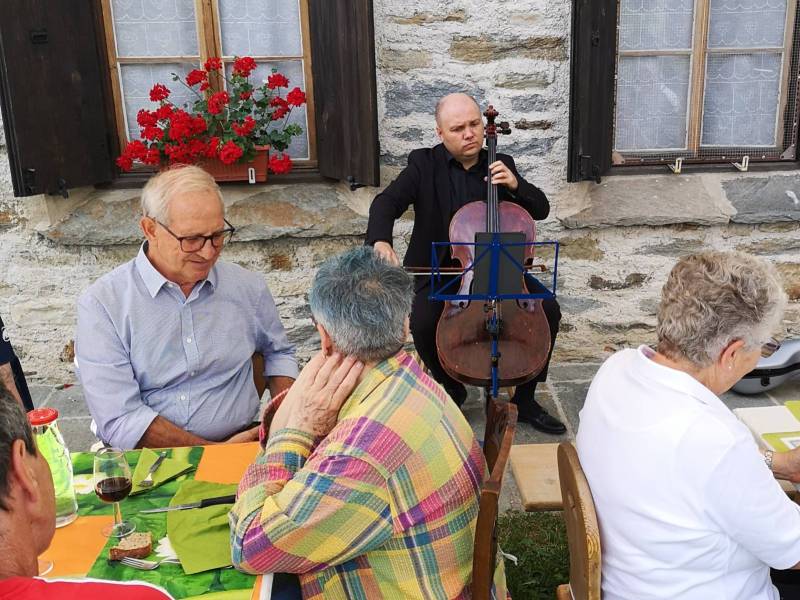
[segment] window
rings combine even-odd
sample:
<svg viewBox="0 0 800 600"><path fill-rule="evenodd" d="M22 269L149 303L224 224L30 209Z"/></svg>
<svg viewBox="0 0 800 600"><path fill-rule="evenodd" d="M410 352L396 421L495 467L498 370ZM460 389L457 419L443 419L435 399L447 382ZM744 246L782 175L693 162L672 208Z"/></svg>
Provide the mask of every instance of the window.
<svg viewBox="0 0 800 600"><path fill-rule="evenodd" d="M797 0L604 0L592 6L587 0L577 0L573 23L573 66L571 120L570 180L596 179L612 165L624 166L671 163L680 157L684 162L713 163L740 162L745 155L752 161L791 161L796 160L798 55L797 50ZM600 98L591 98L592 91L578 73L588 73Z"/></svg>
<svg viewBox="0 0 800 600"><path fill-rule="evenodd" d="M294 117L303 121L306 137L289 148L294 158L305 156L308 169L315 165L322 176L358 184L379 185L376 81L372 0L91 0L84 2L32 3L28 0L3 0L0 4L0 102L15 196L44 193L68 195L70 188L110 182L118 175L113 162L125 140L138 134L134 118L140 107L149 103L149 90L157 80L170 86L174 94L184 93L170 77L171 71L182 75L211 56L222 56L229 64L235 55L252 55L261 65L255 76L264 77L274 64L307 93L307 111L292 112Z"/></svg>
<svg viewBox="0 0 800 600"><path fill-rule="evenodd" d="M791 145L796 129L793 114L796 91L795 78L789 79L796 0L660 0L653 2L638 0L619 0L617 79L615 110L614 164L660 160L676 157L720 160L747 155L752 159L779 159Z"/></svg>
<svg viewBox="0 0 800 600"><path fill-rule="evenodd" d="M153 109L148 93L155 83L164 83L172 90L171 99L178 106L193 102L194 93L185 86L172 81L172 72L184 77L191 70L199 67L211 56L222 57L229 76L234 56L252 56L260 66L250 77L255 82L265 79L273 67L288 77L291 86L298 86L307 92L309 105L293 111L289 120L303 127L303 135L294 139L288 151L298 166L316 166L316 157L309 31L308 0L261 0L257 2L245 0L165 0L158 2L143 0L102 0L102 6L118 133L120 140L139 138L136 116L141 108ZM210 83L218 92L226 85L222 77Z"/></svg>

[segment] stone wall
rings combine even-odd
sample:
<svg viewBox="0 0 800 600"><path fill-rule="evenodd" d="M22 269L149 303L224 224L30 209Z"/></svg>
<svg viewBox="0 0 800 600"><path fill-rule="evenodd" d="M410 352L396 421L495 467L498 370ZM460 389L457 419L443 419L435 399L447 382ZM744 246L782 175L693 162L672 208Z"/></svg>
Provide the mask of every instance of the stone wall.
<svg viewBox="0 0 800 600"><path fill-rule="evenodd" d="M374 0L382 181L386 184L401 168L410 149L435 143L432 114L436 99L449 91L467 90L483 104L492 102L515 131L500 140L500 148L514 156L521 172L550 195L553 207L549 219L540 224L540 239L560 240L559 295L565 317L554 357L558 361L596 361L622 346L652 341L658 293L669 269L679 255L708 248L747 250L778 263L793 301L786 316L787 332L800 335L800 179L791 173L674 176L665 171L663 176L605 178L602 184L565 184L568 127L570 2L566 0L408 0L404 3ZM139 238L136 222L138 191L73 190L70 198L13 198L4 144L0 137L0 313L9 323L9 332L31 378L53 383L70 380L75 297L95 279L135 254ZM304 358L316 342L305 299L310 275L324 257L360 242L369 205L377 190L366 188L351 193L343 184L224 186L230 220L242 226L237 242L225 250L225 258L264 274L278 302L280 314ZM396 224L396 244L402 254L410 232L411 216L407 215Z"/></svg>

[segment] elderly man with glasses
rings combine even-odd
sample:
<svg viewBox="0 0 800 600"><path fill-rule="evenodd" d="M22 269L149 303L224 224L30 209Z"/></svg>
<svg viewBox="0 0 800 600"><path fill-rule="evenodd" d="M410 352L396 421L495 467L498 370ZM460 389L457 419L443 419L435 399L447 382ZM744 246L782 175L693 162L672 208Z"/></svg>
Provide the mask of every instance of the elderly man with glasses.
<svg viewBox="0 0 800 600"><path fill-rule="evenodd" d="M146 238L136 258L98 279L79 298L75 351L77 372L100 439L121 448L182 446L257 440L258 428L251 425L259 419L259 399L253 380L252 354L259 351L264 357L264 370L272 396L287 388L297 374L297 363L263 276L218 259L235 228L224 218L224 206L219 188L211 176L198 167L182 166L157 174L143 188L141 228Z"/></svg>

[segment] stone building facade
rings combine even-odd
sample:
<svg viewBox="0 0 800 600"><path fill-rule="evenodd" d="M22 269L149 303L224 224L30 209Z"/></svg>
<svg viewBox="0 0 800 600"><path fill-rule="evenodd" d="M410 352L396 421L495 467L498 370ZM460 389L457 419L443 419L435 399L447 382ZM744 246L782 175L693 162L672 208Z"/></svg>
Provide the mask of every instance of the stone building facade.
<svg viewBox="0 0 800 600"><path fill-rule="evenodd" d="M403 166L407 153L415 147L436 144L432 114L436 98L448 92L465 90L483 104L491 102L512 125L514 134L500 140L501 150L514 155L521 173L548 193L553 207L549 218L540 225L539 238L560 241L559 296L565 316L554 361L597 361L619 347L652 341L660 286L678 256L707 248L746 250L777 263L792 301L785 320L786 334L800 335L800 176L796 171L738 173L734 170L690 175L618 175L604 178L602 183L566 183L569 84L570 2L566 0L415 0L400 2L374 0L382 184L388 183ZM54 197L13 198L4 140L0 137L0 311L31 378L49 383L70 381L76 298L94 279L135 255L140 241L137 222L138 190L73 189L69 199ZM377 188L363 188L353 192L343 184L318 183L286 185L224 185L229 220L240 227L236 242L225 250L225 258L264 274L276 298L284 322L304 358L317 342L305 299L312 270L327 256L362 242L368 208ZM395 225L396 244L402 250L410 232L410 214Z"/></svg>

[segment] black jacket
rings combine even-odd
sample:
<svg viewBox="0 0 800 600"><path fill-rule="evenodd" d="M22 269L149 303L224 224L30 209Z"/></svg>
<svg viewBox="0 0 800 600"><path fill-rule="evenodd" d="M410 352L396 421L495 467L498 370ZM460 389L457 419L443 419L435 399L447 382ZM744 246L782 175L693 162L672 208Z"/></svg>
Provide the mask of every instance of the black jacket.
<svg viewBox="0 0 800 600"><path fill-rule="evenodd" d="M413 204L415 214L413 231L403 263L407 266L426 267L431 264L431 242L449 242L449 225L454 212L451 200L447 153L443 144L430 148L417 149L410 153L407 166L391 184L374 199L370 208L366 243L372 245L379 240L392 243L394 222ZM549 203L545 194L520 176L511 157L507 155L498 153L497 157L507 165L517 178L519 187L513 195L503 186L498 186L499 200L515 202L529 212L535 220L545 219L549 213ZM442 266L448 265L449 260L442 262Z"/></svg>

